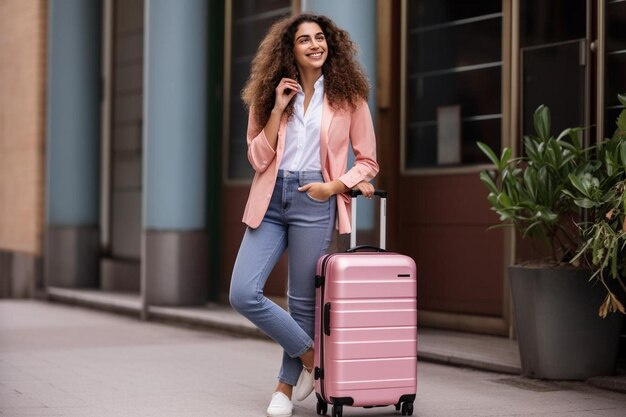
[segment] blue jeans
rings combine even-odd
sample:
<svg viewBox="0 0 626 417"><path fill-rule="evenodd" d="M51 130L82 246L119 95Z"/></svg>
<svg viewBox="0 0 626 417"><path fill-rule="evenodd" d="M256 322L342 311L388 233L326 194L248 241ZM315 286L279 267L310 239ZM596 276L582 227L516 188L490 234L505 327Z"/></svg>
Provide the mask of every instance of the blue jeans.
<svg viewBox="0 0 626 417"><path fill-rule="evenodd" d="M336 205L334 196L323 202L311 198L307 193L298 191L297 187L314 182L324 182L320 172L296 172L279 170L278 176L269 207L260 226L256 229L247 228L235 263L231 281L230 302L234 309L246 317L261 330L282 346L284 350L282 364L278 379L286 384L295 385L302 370L302 364L299 357L313 346L315 299L315 288L314 281L317 259L326 253L330 243L335 220ZM271 270L288 247L288 312L264 296L263 289Z"/></svg>

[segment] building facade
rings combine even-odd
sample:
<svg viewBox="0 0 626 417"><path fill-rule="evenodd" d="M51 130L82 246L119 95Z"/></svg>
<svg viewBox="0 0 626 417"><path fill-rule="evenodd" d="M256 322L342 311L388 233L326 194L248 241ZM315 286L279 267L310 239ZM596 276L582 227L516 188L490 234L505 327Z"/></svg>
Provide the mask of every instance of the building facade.
<svg viewBox="0 0 626 417"><path fill-rule="evenodd" d="M372 86L369 103L377 129L380 172L375 185L389 190L387 247L414 257L418 266L419 318L421 325L499 335L512 335L512 320L506 266L527 256L529 250L510 230L486 230L496 222L477 174L490 166L475 144L480 140L498 150L509 146L519 155L522 135L531 131L533 110L542 103L551 107L554 132L570 126L589 126L584 137L588 144L611 135L618 112L617 94L626 91L626 0L477 0L460 2L451 0L241 0L172 2L163 0L1 0L0 5L0 291L1 297L46 296L89 290L93 294L122 294L148 316L151 306L185 306L227 302L230 273L244 229L240 220L253 174L246 157L246 112L239 96L259 41L274 20L303 10L327 15L352 34ZM376 239L375 206L364 205L359 220L360 240ZM283 258L268 282L267 292L281 302L286 287L286 263ZM345 245L339 237L335 249Z"/></svg>

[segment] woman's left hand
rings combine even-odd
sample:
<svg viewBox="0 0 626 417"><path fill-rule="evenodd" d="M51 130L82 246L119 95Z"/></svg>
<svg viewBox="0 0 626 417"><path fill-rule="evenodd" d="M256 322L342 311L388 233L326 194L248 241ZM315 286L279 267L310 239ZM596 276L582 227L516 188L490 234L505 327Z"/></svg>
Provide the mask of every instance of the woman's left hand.
<svg viewBox="0 0 626 417"><path fill-rule="evenodd" d="M370 183L366 181L360 181L356 186L362 193L364 197L369 198L371 198L374 193L375 189L375 187Z"/></svg>
<svg viewBox="0 0 626 417"><path fill-rule="evenodd" d="M308 193L311 198L321 201L325 201L330 198L333 194L331 187L328 183L317 182L313 182L298 188L299 191Z"/></svg>

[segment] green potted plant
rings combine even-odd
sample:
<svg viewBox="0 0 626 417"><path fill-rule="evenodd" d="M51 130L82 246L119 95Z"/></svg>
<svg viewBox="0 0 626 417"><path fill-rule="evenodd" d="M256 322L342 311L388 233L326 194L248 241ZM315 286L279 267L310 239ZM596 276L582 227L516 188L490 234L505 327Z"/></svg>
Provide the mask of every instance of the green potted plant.
<svg viewBox="0 0 626 417"><path fill-rule="evenodd" d="M621 319L621 315L615 315L602 319L595 313L605 298L606 290L595 278L603 276L589 268L586 244L589 240L586 230L590 223L580 227L582 204L588 204L582 197L580 182L590 180L589 176L601 169L605 162L597 159L594 147L583 148L580 138L581 128L567 128L556 137L551 134L550 110L542 105L534 113L535 134L523 137L524 156L513 158L511 149L505 148L499 157L484 143L477 143L496 168L480 172L480 179L489 190L488 199L493 209L500 217L500 226L511 226L525 238L545 243L551 255L508 267L523 376L551 379L585 379L592 376L612 374L616 360Z"/></svg>
<svg viewBox="0 0 626 417"><path fill-rule="evenodd" d="M615 312L625 313L625 308L615 291L626 292L626 286L623 279L626 273L626 110L622 110L616 122L617 126L612 137L599 144L595 151L594 163L587 172L572 173L569 177L571 184L576 188L574 193L566 192L579 208L586 209L587 220L579 223L582 234L582 244L573 260L575 262L580 260L592 270L592 278L598 281L606 290L606 296L599 309L599 315L604 318L610 313ZM626 107L626 95L617 95L622 106ZM606 278L614 280L609 282Z"/></svg>

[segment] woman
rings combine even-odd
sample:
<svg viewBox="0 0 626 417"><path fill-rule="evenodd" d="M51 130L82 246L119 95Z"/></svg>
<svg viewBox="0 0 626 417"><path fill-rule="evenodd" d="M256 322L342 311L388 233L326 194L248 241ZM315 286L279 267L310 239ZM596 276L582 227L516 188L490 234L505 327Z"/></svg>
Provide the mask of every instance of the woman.
<svg viewBox="0 0 626 417"><path fill-rule="evenodd" d="M293 405L291 401L292 393L300 402L313 391L314 281L316 262L328 250L333 228L337 224L340 233L350 233L349 198L346 193L355 186L370 198L375 189L369 182L378 172L374 130L367 102L369 88L366 76L356 60L356 49L347 32L338 28L328 17L302 14L284 19L273 25L262 42L252 63L251 75L241 95L249 110L247 139L249 160L256 173L251 188L243 219L247 227L233 271L230 293L231 305L284 348L278 383L267 411L267 416L291 416ZM272 269L285 250L289 253L288 313L263 295L263 288ZM348 149L351 143L355 156L354 166L346 172Z"/></svg>

